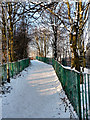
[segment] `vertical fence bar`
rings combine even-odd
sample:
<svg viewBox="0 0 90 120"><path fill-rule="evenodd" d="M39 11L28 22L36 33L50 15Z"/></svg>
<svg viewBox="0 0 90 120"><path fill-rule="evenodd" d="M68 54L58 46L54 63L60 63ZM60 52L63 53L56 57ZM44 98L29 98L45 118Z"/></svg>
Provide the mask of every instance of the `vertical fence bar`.
<svg viewBox="0 0 90 120"><path fill-rule="evenodd" d="M88 73L88 97L89 107L89 111L88 114L90 118L90 83L89 82L90 78L89 80L90 75Z"/></svg>
<svg viewBox="0 0 90 120"><path fill-rule="evenodd" d="M85 120L85 115L84 102L84 93L83 82L82 85L82 100L83 112L83 119ZM82 78L83 80L83 75Z"/></svg>
<svg viewBox="0 0 90 120"><path fill-rule="evenodd" d="M21 60L17 62L9 63L9 69L10 77L14 77L13 76L18 74L19 73L25 68L29 66L29 58L25 59L27 60ZM1 64L2 70L2 75L1 73L2 79L2 85L7 79L7 64L3 64L2 66Z"/></svg>
<svg viewBox="0 0 90 120"><path fill-rule="evenodd" d="M88 114L87 110L88 112L87 107L87 96L86 83L86 74L84 74L85 84L85 102L86 110L85 108L86 115L85 116L87 120L88 118Z"/></svg>
<svg viewBox="0 0 90 120"><path fill-rule="evenodd" d="M77 74L77 78L78 90L78 97L79 109L79 120L83 119L82 118L81 109L81 101L80 88L80 79L82 79L82 78L81 74Z"/></svg>

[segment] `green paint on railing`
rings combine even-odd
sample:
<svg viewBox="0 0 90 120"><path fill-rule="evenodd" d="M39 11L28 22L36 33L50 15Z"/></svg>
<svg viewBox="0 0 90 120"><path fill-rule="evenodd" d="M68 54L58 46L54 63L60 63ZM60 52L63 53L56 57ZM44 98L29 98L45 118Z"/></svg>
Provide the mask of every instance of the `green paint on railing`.
<svg viewBox="0 0 90 120"><path fill-rule="evenodd" d="M88 75L88 95L89 107L89 112L88 113L90 117L90 75Z"/></svg>
<svg viewBox="0 0 90 120"><path fill-rule="evenodd" d="M86 75L84 73L84 75L85 79L84 77L85 81L85 98L86 110L86 119L88 119L88 115L87 102L87 96L86 83Z"/></svg>
<svg viewBox="0 0 90 120"><path fill-rule="evenodd" d="M85 120L85 115L84 102L84 92L83 83L82 86L82 100L83 112L83 117Z"/></svg>
<svg viewBox="0 0 90 120"><path fill-rule="evenodd" d="M27 67L29 66L29 58L21 60L20 60L16 62L9 63L9 73L10 77L12 77L18 74ZM7 79L7 64L0 65L2 66L2 75L1 73L2 78L2 82L5 82Z"/></svg>

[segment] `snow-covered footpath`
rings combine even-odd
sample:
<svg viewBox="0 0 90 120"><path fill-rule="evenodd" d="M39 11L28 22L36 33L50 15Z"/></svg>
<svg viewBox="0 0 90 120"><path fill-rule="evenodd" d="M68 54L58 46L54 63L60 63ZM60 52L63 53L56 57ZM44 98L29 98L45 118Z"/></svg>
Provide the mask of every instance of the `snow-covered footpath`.
<svg viewBox="0 0 90 120"><path fill-rule="evenodd" d="M73 118L71 117L75 118L76 116L75 111L74 113L73 108L70 103L65 94L53 68L52 66L36 60L32 60L34 61L31 61L31 65L19 74L19 75L12 79L10 84L6 84L4 89L6 89L6 93L2 95L2 117L5 118Z"/></svg>

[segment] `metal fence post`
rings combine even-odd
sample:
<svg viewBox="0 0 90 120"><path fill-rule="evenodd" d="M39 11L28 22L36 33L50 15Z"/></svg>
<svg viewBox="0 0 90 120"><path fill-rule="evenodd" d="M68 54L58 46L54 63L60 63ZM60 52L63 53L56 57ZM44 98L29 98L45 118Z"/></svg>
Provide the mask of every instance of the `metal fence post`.
<svg viewBox="0 0 90 120"><path fill-rule="evenodd" d="M90 116L90 82L89 84L90 77L89 79L90 75L88 73L88 97L89 105L89 109L88 116Z"/></svg>
<svg viewBox="0 0 90 120"><path fill-rule="evenodd" d="M77 78L78 88L78 97L79 109L79 120L83 119L82 118L81 109L81 101L80 88L80 81L82 78L82 74L77 74Z"/></svg>

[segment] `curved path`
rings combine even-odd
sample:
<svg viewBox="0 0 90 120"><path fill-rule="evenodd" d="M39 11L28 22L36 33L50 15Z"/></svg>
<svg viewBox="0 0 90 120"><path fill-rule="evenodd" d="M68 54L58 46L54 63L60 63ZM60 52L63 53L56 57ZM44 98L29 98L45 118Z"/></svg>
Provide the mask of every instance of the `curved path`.
<svg viewBox="0 0 90 120"><path fill-rule="evenodd" d="M2 114L3 118L67 118L74 117L75 115L75 113L63 90L54 70L52 66L36 60L32 60L34 61L31 61L31 65L19 74L19 75L12 79L10 84L6 84L6 87L10 85L12 87L8 88L11 89L9 93L4 94L2 98Z"/></svg>

